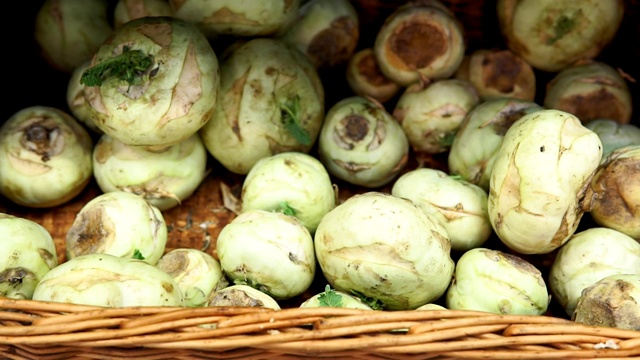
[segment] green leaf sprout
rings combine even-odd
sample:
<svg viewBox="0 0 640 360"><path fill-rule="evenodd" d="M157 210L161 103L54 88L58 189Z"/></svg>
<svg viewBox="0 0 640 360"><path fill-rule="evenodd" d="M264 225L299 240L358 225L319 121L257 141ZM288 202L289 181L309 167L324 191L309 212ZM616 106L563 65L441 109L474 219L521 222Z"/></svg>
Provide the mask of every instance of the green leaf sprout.
<svg viewBox="0 0 640 360"><path fill-rule="evenodd" d="M135 249L133 254L132 257L134 259L140 260L144 260L145 258L142 254L139 249Z"/></svg>
<svg viewBox="0 0 640 360"><path fill-rule="evenodd" d="M292 98L288 99L285 103L281 105L281 112L282 110L281 118L284 126L298 142L306 146L311 145L311 139L309 135L302 126L299 119L301 111L300 102L300 97L297 95Z"/></svg>
<svg viewBox="0 0 640 360"><path fill-rule="evenodd" d="M279 205L283 214L290 216L296 216L296 210L289 205L286 201L282 201Z"/></svg>
<svg viewBox="0 0 640 360"><path fill-rule="evenodd" d="M331 289L330 285L325 285L325 291L319 295L318 299L320 307L342 307L342 296L335 291Z"/></svg>
<svg viewBox="0 0 640 360"><path fill-rule="evenodd" d="M555 34L554 36L547 40L547 44L550 45L554 44L557 41L573 30L576 24L574 19L565 15L561 15L557 20L554 25L553 30Z"/></svg>
<svg viewBox="0 0 640 360"><path fill-rule="evenodd" d="M145 72L153 63L152 57L144 54L141 50L131 50L125 47L122 54L119 55L95 65L85 70L81 76L80 83L86 86L101 86L104 81L112 76L127 82L130 86L135 81L136 77Z"/></svg>
<svg viewBox="0 0 640 360"><path fill-rule="evenodd" d="M384 306L384 304L378 299L364 295L364 294L356 290L351 290L351 293L362 300L365 304L369 305L373 310L382 310Z"/></svg>

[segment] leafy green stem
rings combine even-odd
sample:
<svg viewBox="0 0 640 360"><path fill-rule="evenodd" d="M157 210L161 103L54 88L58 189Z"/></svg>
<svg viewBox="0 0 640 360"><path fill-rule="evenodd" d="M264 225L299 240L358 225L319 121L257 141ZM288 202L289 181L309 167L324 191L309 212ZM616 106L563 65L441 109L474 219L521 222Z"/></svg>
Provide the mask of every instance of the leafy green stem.
<svg viewBox="0 0 640 360"><path fill-rule="evenodd" d="M284 126L298 142L306 146L311 145L311 139L309 135L302 126L300 122L301 109L300 104L300 97L297 95L284 102L281 106L281 118Z"/></svg>
<svg viewBox="0 0 640 360"><path fill-rule="evenodd" d="M135 81L136 77L143 73L152 65L153 61L152 57L139 50L131 50L125 47L122 54L97 64L85 70L81 76L80 83L86 86L100 86L107 78L114 77L125 81L130 85Z"/></svg>

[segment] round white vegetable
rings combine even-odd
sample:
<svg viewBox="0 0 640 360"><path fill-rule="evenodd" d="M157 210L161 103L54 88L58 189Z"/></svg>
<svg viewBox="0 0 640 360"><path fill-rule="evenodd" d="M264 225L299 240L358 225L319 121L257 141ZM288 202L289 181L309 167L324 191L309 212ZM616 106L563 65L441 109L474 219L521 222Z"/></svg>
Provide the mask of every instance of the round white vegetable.
<svg viewBox="0 0 640 360"><path fill-rule="evenodd" d="M536 111L520 118L507 130L500 148L495 155L495 160L491 174L488 201L489 218L496 233L505 245L521 254L538 254L549 253L564 244L576 230L584 212L580 204L588 186L590 178L600 163L602 152L602 144L597 134L583 126L578 118L566 112L551 109Z"/></svg>
<svg viewBox="0 0 640 360"><path fill-rule="evenodd" d="M167 210L179 205L182 201L190 197L206 176L208 154L198 134L194 134L185 140L173 145L156 150L147 149L143 147L127 145L116 139L105 134L99 140L93 150L93 173L98 185L103 192L126 191L142 196L145 200L162 211Z"/></svg>
<svg viewBox="0 0 640 360"><path fill-rule="evenodd" d="M0 296L15 299L31 299L36 286L49 271L58 265L58 261L55 244L49 232L41 225L31 220L6 214L0 212L0 232L2 239L0 243Z"/></svg>
<svg viewBox="0 0 640 360"><path fill-rule="evenodd" d="M66 255L68 260L83 255L95 253L103 253L125 258L134 258L142 260L152 265L156 264L164 252L167 239L167 228L160 210L149 204L141 196L121 191L116 191L99 195L84 205L78 213L66 236Z"/></svg>
<svg viewBox="0 0 640 360"><path fill-rule="evenodd" d="M93 120L103 132L129 145L148 146L164 146L177 143L196 133L209 119L216 106L219 89L219 67L216 54L203 34L192 24L170 17L144 17L130 21L114 31L109 40L102 44L93 58L91 65L82 76L86 99L89 103ZM118 70L125 73L119 75Z"/></svg>
<svg viewBox="0 0 640 360"><path fill-rule="evenodd" d="M288 299L301 294L308 289L314 279L316 267L313 239L309 232L296 218L282 213L259 210L252 210L240 214L222 229L217 240L217 252L223 272L236 284L252 286L278 300Z"/></svg>
<svg viewBox="0 0 640 360"><path fill-rule="evenodd" d="M311 233L315 232L317 226L324 215L336 206L336 195L332 182L328 173L321 162L311 155L297 152L288 152L278 154L262 159L255 164L244 179L242 190L242 211L258 210L279 211L297 218Z"/></svg>
<svg viewBox="0 0 640 360"><path fill-rule="evenodd" d="M123 258L107 254L87 254L66 261L53 269L46 274L36 288L33 295L33 300L47 301L110 307L155 306L184 306L183 295L178 285L171 276L158 268L143 261L127 258Z"/></svg>
<svg viewBox="0 0 640 360"><path fill-rule="evenodd" d="M239 284L226 287L212 294L211 298L208 301L207 306L213 306L234 307L238 306L245 307L258 307L269 308L277 310L281 309L277 301L269 295L248 285L241 285Z"/></svg>
<svg viewBox="0 0 640 360"><path fill-rule="evenodd" d="M409 142L400 124L387 112L383 106L369 99L359 96L354 96L343 99L332 106L327 113L318 138L318 151L320 159L330 174L340 179L356 185L372 188L383 186L396 178L408 161L409 147Z"/></svg>
<svg viewBox="0 0 640 360"><path fill-rule="evenodd" d="M367 298L379 301L384 309L395 310L414 309L438 298L445 292L452 278L454 263L450 256L451 245L446 231L441 223L418 205L409 200L378 192L369 192L351 197L331 211L320 222L314 238L317 259L325 277L331 286L340 291L359 294Z"/></svg>
<svg viewBox="0 0 640 360"><path fill-rule="evenodd" d="M466 116L480 101L477 91L469 81L456 79L443 79L428 84L420 83L415 83L405 89L398 100L393 111L393 116L398 120L407 136L409 142L414 151L430 154L442 153L449 150L455 135Z"/></svg>
<svg viewBox="0 0 640 360"><path fill-rule="evenodd" d="M594 227L574 234L568 242L560 248L550 269L549 278L549 287L555 299L565 310L570 317L573 313L578 300L583 290L606 276L620 274L640 274L640 243L629 236L615 230L604 227Z"/></svg>
<svg viewBox="0 0 640 360"><path fill-rule="evenodd" d="M347 308L367 310L374 310L368 305L362 299L350 294L332 289L327 284L325 291L316 294L303 302L300 307L304 308L313 307L332 307Z"/></svg>
<svg viewBox="0 0 640 360"><path fill-rule="evenodd" d="M40 106L34 106L21 109L0 126L0 193L15 203L25 206L37 208L49 208L68 202L82 191L90 181L92 174L91 150L93 145L89 134L75 119L65 112L56 108Z"/></svg>
<svg viewBox="0 0 640 360"><path fill-rule="evenodd" d="M502 314L543 315L546 311L550 300L546 284L540 271L530 263L517 256L499 251L485 248L475 248L464 253L457 262L454 279L446 294L446 308L457 310L474 310Z"/></svg>
<svg viewBox="0 0 640 360"><path fill-rule="evenodd" d="M166 272L176 281L184 296L185 306L194 307L205 306L207 300L213 292L217 291L226 287L228 282L222 271L219 261L212 256L205 252L197 249L189 248L178 248L168 252L161 257L156 265L157 267Z"/></svg>
<svg viewBox="0 0 640 360"><path fill-rule="evenodd" d="M450 238L452 250L463 251L482 246L493 232L487 210L487 193L481 188L458 177L450 176L443 171L429 168L418 168L404 174L395 181L391 191L392 195L408 199L414 202L423 204L425 209L431 210L430 213L441 222Z"/></svg>

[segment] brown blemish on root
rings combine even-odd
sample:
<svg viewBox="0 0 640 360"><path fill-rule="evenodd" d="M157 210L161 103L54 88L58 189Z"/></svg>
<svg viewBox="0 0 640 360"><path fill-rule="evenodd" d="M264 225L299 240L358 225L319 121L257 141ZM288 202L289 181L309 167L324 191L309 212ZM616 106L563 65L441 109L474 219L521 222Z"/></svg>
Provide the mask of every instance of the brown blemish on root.
<svg viewBox="0 0 640 360"><path fill-rule="evenodd" d="M369 49L362 55L356 65L358 71L365 80L369 83L375 86L383 86L389 84L393 84L391 80L384 76L380 69L374 54L373 50Z"/></svg>
<svg viewBox="0 0 640 360"><path fill-rule="evenodd" d="M233 82L229 91L224 94L222 98L221 104L223 111L226 116L226 120L229 126L240 142L242 142L242 136L240 126L240 120L239 118L241 102L245 85L252 67L248 67L242 75Z"/></svg>
<svg viewBox="0 0 640 360"><path fill-rule="evenodd" d="M494 261L498 262L503 260L513 267L515 269L525 274L532 275L538 279L538 283L542 286L546 286L540 270L538 269L530 263L519 257L514 255L497 250L492 250L488 249L483 251L487 257Z"/></svg>
<svg viewBox="0 0 640 360"><path fill-rule="evenodd" d="M50 269L54 268L58 264L56 256L50 252L46 249L42 248L38 248L38 252L40 256Z"/></svg>
<svg viewBox="0 0 640 360"><path fill-rule="evenodd" d="M522 71L522 61L514 54L510 51L505 50L487 53L482 60L482 68L483 82L485 87L495 89L500 92L505 94L512 93Z"/></svg>
<svg viewBox="0 0 640 360"><path fill-rule="evenodd" d="M257 299L253 298L248 295L243 291L238 289L230 289L224 290L224 289L219 292L214 294L210 301L209 300L208 306L227 306L260 307L264 307L264 303Z"/></svg>
<svg viewBox="0 0 640 360"><path fill-rule="evenodd" d="M589 190L595 194L591 204L591 214L596 220L618 225L636 223L640 209L638 205L636 189L640 188L640 177L638 173L640 166L636 158L613 158L609 157L599 168L592 179Z"/></svg>
<svg viewBox="0 0 640 360"><path fill-rule="evenodd" d="M171 284L167 282L163 281L161 284L162 288L168 293L173 293L174 291L174 286Z"/></svg>
<svg viewBox="0 0 640 360"><path fill-rule="evenodd" d="M40 156L43 162L47 162L52 157L61 153L65 146L65 137L62 131L54 119L46 116L41 116L28 119L16 130L22 132L20 142L23 148Z"/></svg>
<svg viewBox="0 0 640 360"><path fill-rule="evenodd" d="M26 269L21 267L11 268L6 269L0 273L0 283L8 284L12 287L17 288L21 286L24 279L29 278L36 279L35 275L30 271Z"/></svg>
<svg viewBox="0 0 640 360"><path fill-rule="evenodd" d="M509 128L513 125L513 123L525 115L531 106L528 104L524 104L513 102L511 102L504 107L498 114L488 122L479 127L484 127L490 125L493 127L494 131L497 135L504 136Z"/></svg>
<svg viewBox="0 0 640 360"><path fill-rule="evenodd" d="M608 280L603 280L583 290L582 296L579 300L572 318L573 321L580 323L602 327L607 327L632 330L640 330L640 314L638 311L639 304L629 293L633 291L629 283L620 279L616 279L612 281Z"/></svg>
<svg viewBox="0 0 640 360"><path fill-rule="evenodd" d="M109 158L113 156L114 153L112 141L106 140L106 137L101 137L95 147L94 158L96 162L102 164L106 163Z"/></svg>
<svg viewBox="0 0 640 360"><path fill-rule="evenodd" d="M136 29L137 32L145 36L151 40L155 43L164 48L168 47L172 41L172 25L168 23L164 23L152 24L148 23L138 26Z"/></svg>
<svg viewBox="0 0 640 360"><path fill-rule="evenodd" d="M387 56L394 67L406 70L416 70L425 68L442 55L446 53L448 49L448 44L447 37L443 32L442 28L430 22L419 19L412 21L407 21L397 27L388 39L385 49Z"/></svg>
<svg viewBox="0 0 640 360"><path fill-rule="evenodd" d="M515 163L515 158L518 151L519 145L516 145L509 157L509 162L505 176L500 188L498 189L496 194L498 207L508 212L521 207L521 196L520 191L521 177L518 168ZM495 222L496 231L499 231L503 225L502 221L498 222ZM499 213L500 219L503 219L504 213Z"/></svg>
<svg viewBox="0 0 640 360"><path fill-rule="evenodd" d="M244 14L234 12L227 7L223 7L218 10L202 20L203 24L213 24L217 25L226 24L235 24L233 25L241 24L248 25L257 26L261 25L260 22L246 17Z"/></svg>
<svg viewBox="0 0 640 360"><path fill-rule="evenodd" d="M67 234L66 241L67 245L66 247L68 255L71 258L86 254L99 253L104 249L105 244L110 243L115 235L115 225L106 213L102 206L96 206L80 212Z"/></svg>
<svg viewBox="0 0 640 360"><path fill-rule="evenodd" d="M334 129L333 138L335 144L344 149L351 150L356 146L354 144L364 139L367 135L371 126L368 121L363 115L353 114L342 118Z"/></svg>
<svg viewBox="0 0 640 360"><path fill-rule="evenodd" d="M588 93L565 97L561 98L554 107L554 108L568 112L576 116L584 123L597 119L603 118L615 120L620 123L629 123L629 118L626 113L624 104L614 95L605 88Z"/></svg>
<svg viewBox="0 0 640 360"><path fill-rule="evenodd" d="M341 120L341 125L344 130L343 134L350 140L354 142L358 142L365 138L369 131L369 122L362 116L353 114L355 115L350 115Z"/></svg>
<svg viewBox="0 0 640 360"><path fill-rule="evenodd" d="M187 114L195 103L201 98L202 94L201 73L198 64L195 51L193 44L189 44L186 57L183 66L180 77L176 85L173 89L171 103L169 108L156 127L161 127L171 120L181 117Z"/></svg>
<svg viewBox="0 0 640 360"><path fill-rule="evenodd" d="M331 67L347 61L353 53L356 47L359 35L359 30L357 25L349 16L343 16L333 21L328 28L318 33L311 41L307 49L307 53L313 61L315 66L319 68L324 67Z"/></svg>

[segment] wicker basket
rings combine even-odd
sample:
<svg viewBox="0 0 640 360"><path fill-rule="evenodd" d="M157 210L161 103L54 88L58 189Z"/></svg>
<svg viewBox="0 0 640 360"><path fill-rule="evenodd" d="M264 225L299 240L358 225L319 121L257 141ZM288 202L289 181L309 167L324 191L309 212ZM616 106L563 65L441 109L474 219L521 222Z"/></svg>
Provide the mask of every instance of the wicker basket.
<svg viewBox="0 0 640 360"><path fill-rule="evenodd" d="M283 310L221 307L203 308L150 307L109 309L86 306L23 300L0 299L0 359L123 359L127 358L156 359L291 359L314 358L365 359L450 359L473 358L498 359L531 359L640 358L640 332L582 325L569 320L557 306L543 316L511 316L468 311L411 311L377 312L332 308L298 308L300 303L324 287L325 281L320 275L305 295L282 304ZM202 249L215 255L215 242L221 229L236 216L224 206L223 191L239 191L242 177L225 172L218 164L212 163L212 171L192 197L163 215L170 229L167 250L186 247ZM65 237L77 213L86 202L100 193L96 184L92 182L76 200L57 208L40 210L18 207L0 198L0 211L35 220L49 230L55 240L60 262L64 261ZM499 47L500 41L493 12L495 1L443 1L460 17L465 26L470 47ZM619 35L603 56L635 77L640 76L638 68L633 66L640 58L638 1L627 1L628 12ZM366 46L385 17L403 1L353 0L363 19L362 46ZM64 107L64 94L52 97L45 89L32 89L32 99L21 98L15 104L27 106L39 101L43 104ZM339 183L340 198L344 199L364 190ZM435 156L424 159L429 167L442 168L446 162L443 157ZM528 259L544 270L553 257L542 256ZM32 76L47 74L44 69L33 67ZM53 75L53 82L64 83L66 76ZM336 89L345 89L346 85L337 81L333 84ZM341 90L332 93L336 98L345 94ZM632 83L632 91L638 93L637 85ZM215 324L214 328L199 325ZM638 115L633 121L638 125Z"/></svg>

